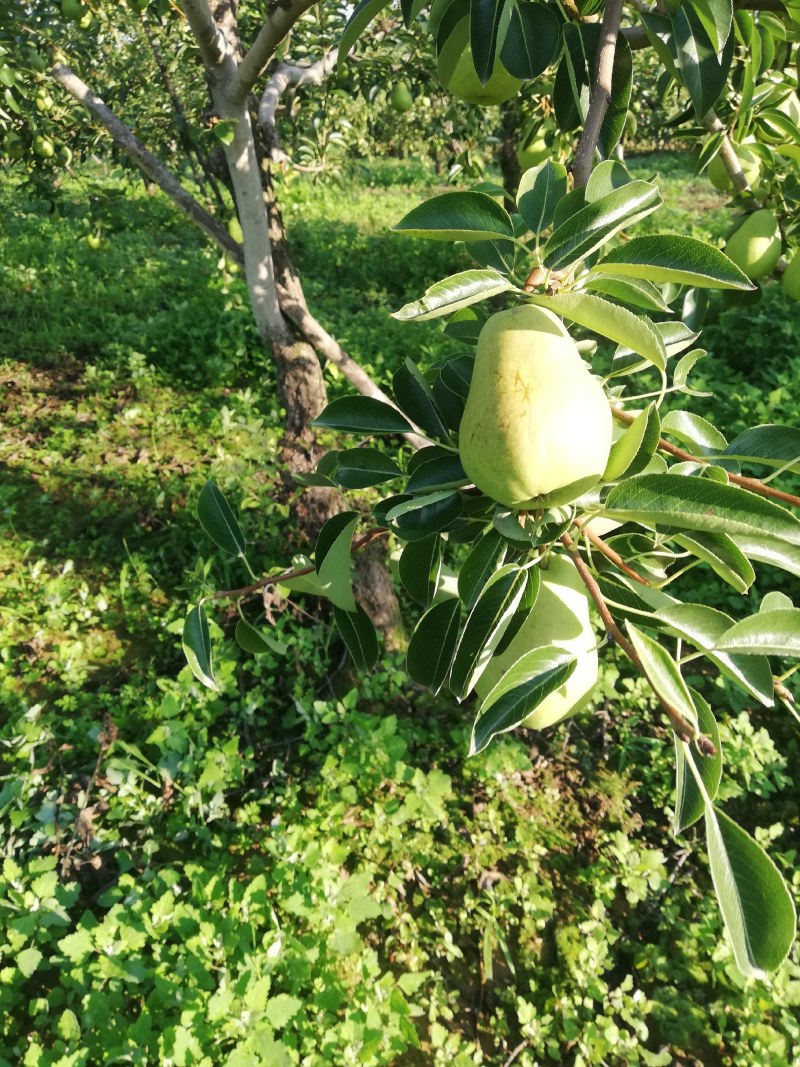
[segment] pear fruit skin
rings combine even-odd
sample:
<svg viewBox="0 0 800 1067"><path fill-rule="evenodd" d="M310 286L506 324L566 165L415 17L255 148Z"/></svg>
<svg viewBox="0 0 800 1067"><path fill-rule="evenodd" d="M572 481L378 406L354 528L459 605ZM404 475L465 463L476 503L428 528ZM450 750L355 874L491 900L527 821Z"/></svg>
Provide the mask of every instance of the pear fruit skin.
<svg viewBox="0 0 800 1067"><path fill-rule="evenodd" d="M551 155L551 148L546 144L545 137L546 130L542 129L533 136L528 143L520 146L517 150L517 160L523 172L545 161Z"/></svg>
<svg viewBox="0 0 800 1067"><path fill-rule="evenodd" d="M546 571L542 569L540 590L533 611L505 651L491 660L476 684L476 693L484 700L506 671L526 653L537 648L555 646L565 649L577 657L575 669L565 683L546 697L521 725L537 729L546 728L582 710L589 700L598 680L598 658L595 636L591 627L586 589L574 565L564 557L553 555Z"/></svg>
<svg viewBox="0 0 800 1067"><path fill-rule="evenodd" d="M469 45L462 53L447 81L442 80L443 87L453 96L460 100L482 106L492 106L508 101L517 95L522 85L522 81L514 77L496 60L491 77L485 85L481 84L475 67L471 50Z"/></svg>
<svg viewBox="0 0 800 1067"><path fill-rule="evenodd" d="M598 482L604 472L612 441L612 415L602 386L592 375L560 320L546 309L531 305L522 305L492 316L482 328L478 341L473 375L459 431L459 454L468 478L486 495L514 510L570 503Z"/></svg>
<svg viewBox="0 0 800 1067"><path fill-rule="evenodd" d="M793 258L784 272L782 279L782 286L785 293L793 300L800 300L800 252L796 252Z"/></svg>
<svg viewBox="0 0 800 1067"><path fill-rule="evenodd" d="M725 253L752 281L770 274L777 264L781 251L781 240L780 231L774 215L767 209L761 209L748 216L730 237L725 248Z"/></svg>
<svg viewBox="0 0 800 1067"><path fill-rule="evenodd" d="M408 84L404 81L399 81L393 87L390 96L390 105L395 112L404 113L408 111L413 105L413 99Z"/></svg>
<svg viewBox="0 0 800 1067"><path fill-rule="evenodd" d="M757 154L745 144L733 146L745 177L750 187L755 190L758 186L759 179L761 175L761 161ZM707 169L709 179L714 187L720 191L729 192L733 190L733 184L729 173L721 156L717 154L712 160Z"/></svg>

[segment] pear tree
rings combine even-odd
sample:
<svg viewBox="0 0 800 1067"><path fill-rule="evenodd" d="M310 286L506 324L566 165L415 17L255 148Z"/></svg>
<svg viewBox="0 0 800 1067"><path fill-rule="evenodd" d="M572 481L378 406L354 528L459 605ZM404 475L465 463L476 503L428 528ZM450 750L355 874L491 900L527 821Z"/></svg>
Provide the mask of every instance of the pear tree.
<svg viewBox="0 0 800 1067"><path fill-rule="evenodd" d="M500 734L525 726L543 730L589 706L604 648L619 648L652 690L654 729L666 723L673 739L675 833L703 823L711 876L736 963L744 976L763 977L779 967L795 939L795 905L782 875L760 844L726 814L717 799L725 763L717 721L725 712L686 680L698 660L753 702L797 719L791 680L800 656L800 609L781 591L746 602L761 570L800 577L799 429L775 424L753 426L732 438L693 412L692 371L707 355L698 342L710 290L749 300L784 274L795 287L800 130L795 109L798 10L734 9L732 2L623 6L622 0L564 6L512 0L436 0L431 12L415 0L401 5L404 19L436 22L431 57L446 87L477 105L496 106L518 80L522 95L546 82L554 129L569 149L566 165L555 150L524 170L509 206L492 186L439 193L412 210L394 226L399 253L406 236L464 245L475 265L437 281L393 315L408 324L437 318L463 351L426 366L409 359L393 375L390 400L344 395L326 406L313 425L342 440L304 480L308 486L375 491L369 521L357 506L325 524L313 553L235 590L220 590L191 608L184 629L184 651L197 678L214 688L207 604L233 597L239 606L238 640L254 655L270 647L270 634L247 607L268 588L330 601L333 621L359 670L371 671L380 656L379 637L352 593L350 558L375 538L390 542L403 592L417 605L405 663L411 682L461 703L474 721L469 755L477 759ZM660 232L655 218L663 203L657 174L635 179L615 155L634 100L631 53L646 47L661 66L661 91L679 101L673 132L694 147L697 168L727 187L740 217L724 249L688 235ZM211 482L198 500L198 520L217 546L246 561L247 547L232 508ZM692 575L706 567L743 598L735 615L692 599ZM387 8L385 0L361 0L343 33L343 51Z"/></svg>

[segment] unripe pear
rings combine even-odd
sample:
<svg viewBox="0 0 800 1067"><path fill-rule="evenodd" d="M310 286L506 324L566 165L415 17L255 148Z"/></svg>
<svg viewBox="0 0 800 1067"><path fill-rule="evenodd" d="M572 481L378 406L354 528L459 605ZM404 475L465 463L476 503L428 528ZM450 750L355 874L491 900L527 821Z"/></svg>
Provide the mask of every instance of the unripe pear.
<svg viewBox="0 0 800 1067"><path fill-rule="evenodd" d="M234 240L240 244L242 244L244 239L241 223L237 217L232 217L227 224L227 230L229 234Z"/></svg>
<svg viewBox="0 0 800 1067"><path fill-rule="evenodd" d="M524 722L525 726L540 729L550 726L579 711L587 704L596 685L598 676L598 657L595 637L590 623L589 606L585 587L574 565L564 557L552 555L547 570L542 570L540 590L533 611L504 652L492 659L476 684L476 691L483 700L506 671L526 653L535 649L554 646L565 649L577 657L576 669L563 685L546 697Z"/></svg>
<svg viewBox="0 0 800 1067"><path fill-rule="evenodd" d="M781 254L781 235L775 216L767 209L761 209L749 215L730 237L725 248L726 255L752 280L767 276L775 267Z"/></svg>
<svg viewBox="0 0 800 1067"><path fill-rule="evenodd" d="M746 144L733 146L744 175L751 188L756 189L761 173L761 161L758 155ZM707 172L709 179L716 189L723 191L733 191L732 179L719 152L712 160L708 167Z"/></svg>
<svg viewBox="0 0 800 1067"><path fill-rule="evenodd" d="M404 81L400 81L393 86L390 96L390 105L396 112L401 113L407 112L413 105L413 99L408 84Z"/></svg>
<svg viewBox="0 0 800 1067"><path fill-rule="evenodd" d="M483 493L512 509L523 510L569 503L591 488L603 475L611 446L612 415L602 386L592 375L562 323L551 311L531 305L521 305L490 317L479 336L472 380L459 431L459 450L465 473Z"/></svg>
<svg viewBox="0 0 800 1067"><path fill-rule="evenodd" d="M33 145L34 151L41 159L49 159L53 157L55 153L55 147L52 141L48 138L41 135L34 136Z"/></svg>
<svg viewBox="0 0 800 1067"><path fill-rule="evenodd" d="M522 81L512 76L502 65L498 58L495 62L493 72L488 82L484 86L480 81L475 67L471 50L469 46L464 50L446 82L442 76L441 65L439 73L443 86L451 95L460 100L483 106L497 105L515 97L522 85Z"/></svg>
<svg viewBox="0 0 800 1067"><path fill-rule="evenodd" d="M800 252L796 252L793 258L784 272L782 279L782 284L784 292L793 300L800 300Z"/></svg>
<svg viewBox="0 0 800 1067"><path fill-rule="evenodd" d="M550 156L551 150L545 140L546 129L541 128L538 132L532 136L528 142L521 145L517 150L517 160L523 172L541 163Z"/></svg>

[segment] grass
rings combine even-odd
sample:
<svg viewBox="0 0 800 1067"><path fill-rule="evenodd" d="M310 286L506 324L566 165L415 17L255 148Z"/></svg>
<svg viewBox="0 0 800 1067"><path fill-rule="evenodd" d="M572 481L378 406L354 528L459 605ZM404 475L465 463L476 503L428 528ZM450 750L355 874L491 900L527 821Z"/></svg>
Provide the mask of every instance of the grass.
<svg viewBox="0 0 800 1067"><path fill-rule="evenodd" d="M272 605L286 653L246 658L231 640L231 618L222 611L212 621L221 694L199 688L183 664L179 632L186 605L211 582L231 586L243 577L205 541L192 511L199 488L212 476L237 505L259 568L283 563L299 548L278 468L279 420L274 378L249 321L243 284L157 197L94 171L65 183L52 210L9 176L2 179L0 346L2 394L0 593L0 821L3 837L0 1063L351 1064L550 1064L797 1063L800 966L795 955L769 987L735 977L695 836L673 841L667 829L672 780L646 690L609 656L595 714L542 735L508 735L478 760L465 760L470 713L410 688L399 657L386 654L371 678L356 679L322 616L309 621L303 603ZM348 192L296 181L281 188L292 247L314 312L382 385L408 354L423 366L451 347L434 325L404 326L386 315L454 266L450 248L391 236L386 229L432 188L382 161ZM793 866L798 803L790 769L797 749L789 731L770 722L779 750L757 711L737 706L724 730L730 770L727 803L767 837L780 864ZM791 382L798 368L787 343L757 370L721 365L707 375L726 386L706 417L797 420ZM725 219L707 182L690 182L684 162L658 160L666 206L662 228L719 236ZM758 329L786 334L794 312L774 290L765 296ZM708 332L718 349L754 320L750 309ZM105 245L94 252L84 237L99 228ZM347 390L328 367L331 395ZM649 172L654 160L634 159L636 173Z"/></svg>

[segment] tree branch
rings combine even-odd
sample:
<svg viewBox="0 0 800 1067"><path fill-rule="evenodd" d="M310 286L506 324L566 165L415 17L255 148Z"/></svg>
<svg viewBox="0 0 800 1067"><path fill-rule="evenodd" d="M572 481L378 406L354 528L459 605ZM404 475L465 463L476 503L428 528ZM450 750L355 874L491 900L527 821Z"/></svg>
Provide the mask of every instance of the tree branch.
<svg viewBox="0 0 800 1067"><path fill-rule="evenodd" d="M757 479L726 472L729 481L756 494L778 500L789 505L800 508L800 497L773 488ZM706 457L695 456L671 444L663 438L659 438L657 448L680 460L706 466L711 464L711 460ZM634 416L612 405L611 409L613 416L622 422L629 425L635 420Z"/></svg>
<svg viewBox="0 0 800 1067"><path fill-rule="evenodd" d="M661 699L650 681L646 671L632 644L619 628L609 610L602 593L594 577L576 549L575 544L569 534L564 534L561 539L569 557L575 566L595 605L607 630L640 672L650 683L655 695L669 719L675 733L682 740L696 743L700 751L705 755L713 755L717 753L712 742L702 734L698 734L694 726L685 719L675 707Z"/></svg>
<svg viewBox="0 0 800 1067"><path fill-rule="evenodd" d="M601 537L591 530L589 523L576 519L575 524L587 538L595 548L611 562L615 564L626 575L640 584L650 587L650 582L626 563Z"/></svg>
<svg viewBox="0 0 800 1067"><path fill-rule="evenodd" d="M110 135L115 143L188 217L214 240L218 246L241 263L242 259L241 247L230 236L225 228L196 201L157 157L150 153L132 132L111 110L69 67L59 63L52 70L52 76L73 98L83 106Z"/></svg>
<svg viewBox="0 0 800 1067"><path fill-rule="evenodd" d="M258 122L269 150L272 161L276 162L287 158L284 153L278 151L279 142L276 127L276 112L281 96L291 86L320 85L335 67L338 56L338 48L334 48L319 60L308 66L295 65L287 62L280 64L273 72L262 95L258 110Z"/></svg>
<svg viewBox="0 0 800 1067"><path fill-rule="evenodd" d="M198 46L203 63L210 76L224 61L229 54L226 42L213 16L207 0L180 0L193 35Z"/></svg>
<svg viewBox="0 0 800 1067"><path fill-rule="evenodd" d="M588 182L604 118L611 100L612 74L623 4L623 0L607 0L601 28L601 43L598 51L596 77L591 93L590 102L582 135L576 151L573 173L576 188L584 187Z"/></svg>
<svg viewBox="0 0 800 1067"><path fill-rule="evenodd" d="M718 153L724 164L730 176L732 184L737 192L753 192L742 169L740 161L728 136L727 129L712 109L705 116L703 120L704 127L711 133L721 133L722 136Z"/></svg>
<svg viewBox="0 0 800 1067"><path fill-rule="evenodd" d="M315 0L272 0L268 5L268 15L252 46L245 56L239 68L236 82L231 91L234 102L243 102L252 90L265 67L274 54L279 44L283 41L302 14L313 6Z"/></svg>

